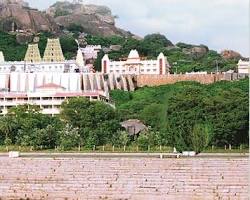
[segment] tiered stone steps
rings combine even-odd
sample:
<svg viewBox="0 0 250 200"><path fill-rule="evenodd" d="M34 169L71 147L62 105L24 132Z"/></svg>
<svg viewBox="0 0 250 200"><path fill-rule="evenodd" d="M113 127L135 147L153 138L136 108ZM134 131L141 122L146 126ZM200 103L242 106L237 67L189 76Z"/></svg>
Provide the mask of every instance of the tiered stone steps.
<svg viewBox="0 0 250 200"><path fill-rule="evenodd" d="M249 166L247 157L235 158L168 158L164 159L152 158L56 158L14 158L0 157L0 199L66 199L110 199L123 200L127 199L144 200L163 200L167 199L194 200L248 200L248 178Z"/></svg>

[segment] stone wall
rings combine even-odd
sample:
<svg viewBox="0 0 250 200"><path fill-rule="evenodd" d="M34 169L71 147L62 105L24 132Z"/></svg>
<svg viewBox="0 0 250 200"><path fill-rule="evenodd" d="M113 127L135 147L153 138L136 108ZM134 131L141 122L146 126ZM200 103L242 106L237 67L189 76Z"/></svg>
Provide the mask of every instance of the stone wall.
<svg viewBox="0 0 250 200"><path fill-rule="evenodd" d="M208 74L194 75L178 74L174 75L173 74L169 75L138 75L136 78L137 83L137 87L150 86L156 86L168 84L172 84L177 82L186 81L194 81L199 82L203 84L209 84L213 83L217 81L225 80L225 75L223 74Z"/></svg>

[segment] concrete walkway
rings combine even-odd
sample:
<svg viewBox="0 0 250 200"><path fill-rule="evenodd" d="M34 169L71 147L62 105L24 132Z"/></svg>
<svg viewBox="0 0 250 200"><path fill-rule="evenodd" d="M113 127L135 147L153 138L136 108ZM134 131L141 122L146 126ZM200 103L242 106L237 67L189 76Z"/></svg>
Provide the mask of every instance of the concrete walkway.
<svg viewBox="0 0 250 200"><path fill-rule="evenodd" d="M135 158L146 158L144 157L153 158L171 158L188 157L181 154L177 153L57 153L37 152L31 152L33 153L28 152L24 153L20 152L20 157L111 157L109 158L121 157L130 158L128 157ZM190 156L190 158L215 157L248 157L250 153L201 153L195 156ZM7 153L0 153L0 157L7 157L10 155Z"/></svg>

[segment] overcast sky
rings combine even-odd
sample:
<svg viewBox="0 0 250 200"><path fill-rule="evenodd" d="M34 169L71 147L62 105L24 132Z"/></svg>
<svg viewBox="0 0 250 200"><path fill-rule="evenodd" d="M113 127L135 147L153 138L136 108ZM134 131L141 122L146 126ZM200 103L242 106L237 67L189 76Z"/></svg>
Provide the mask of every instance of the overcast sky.
<svg viewBox="0 0 250 200"><path fill-rule="evenodd" d="M151 33L155 33L158 32L163 34L174 43L181 42L196 44L206 44L210 49L214 49L220 52L222 49L233 49L245 56L249 56L249 0L83 0L84 3L90 3L109 6L110 7L114 15L118 15L120 19L117 19L116 24L119 27L141 36ZM31 4L29 6L43 9L48 7L57 0L27 0Z"/></svg>

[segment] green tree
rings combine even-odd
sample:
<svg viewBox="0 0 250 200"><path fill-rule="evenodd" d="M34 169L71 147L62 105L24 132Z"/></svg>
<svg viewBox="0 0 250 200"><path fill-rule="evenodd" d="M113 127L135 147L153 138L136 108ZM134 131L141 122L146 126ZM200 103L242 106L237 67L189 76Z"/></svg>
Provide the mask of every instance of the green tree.
<svg viewBox="0 0 250 200"><path fill-rule="evenodd" d="M72 99L65 101L62 105L61 118L66 122L73 126L73 127L78 128L83 142L86 145L95 143L95 145L101 145L109 143L113 137L120 129L120 125L118 120L118 116L115 110L110 106L104 103L100 102L92 102L85 98L72 98Z"/></svg>
<svg viewBox="0 0 250 200"><path fill-rule="evenodd" d="M147 134L140 134L139 137L138 137L136 142L140 149L145 150L147 150L149 145L149 138Z"/></svg>
<svg viewBox="0 0 250 200"><path fill-rule="evenodd" d="M62 36L61 38L60 36L61 47L62 45L62 50L64 54L66 59L72 59L75 55L76 57L77 49L78 51L78 46L76 42L75 43L75 39L71 36Z"/></svg>
<svg viewBox="0 0 250 200"><path fill-rule="evenodd" d="M34 142L33 146L43 146L45 148L51 149L55 147L58 139L58 135L57 131L53 125L49 124L46 128L40 129L34 129Z"/></svg>
<svg viewBox="0 0 250 200"><path fill-rule="evenodd" d="M145 56L154 57L158 56L159 52L160 54L160 49L164 48L168 46L173 46L173 45L164 35L158 34L152 34L145 36L143 41L142 42L139 47L140 52Z"/></svg>
<svg viewBox="0 0 250 200"><path fill-rule="evenodd" d="M193 128L193 129L191 137L193 150L197 153L199 153L207 147L210 142L211 137L212 133L212 129L210 125L206 124L195 124Z"/></svg>
<svg viewBox="0 0 250 200"><path fill-rule="evenodd" d="M95 70L101 72L102 70L102 58L103 58L105 54L103 50L100 50L100 52L98 52L98 54L97 58L94 62L94 64Z"/></svg>
<svg viewBox="0 0 250 200"><path fill-rule="evenodd" d="M4 116L6 117L2 117L0 121L0 132L3 134L5 143L8 143L9 146L13 141L14 143L15 134L16 136L17 125L16 120L11 116Z"/></svg>
<svg viewBox="0 0 250 200"><path fill-rule="evenodd" d="M80 135L77 128L74 128L68 124L66 124L66 126L60 131L59 132L59 137L58 144L61 149L65 150L69 150L73 148L73 147L77 147L79 144L80 139Z"/></svg>
<svg viewBox="0 0 250 200"><path fill-rule="evenodd" d="M126 131L122 131L118 134L119 136L118 142L119 141L121 145L125 146L128 145L129 141L130 141L128 133Z"/></svg>

